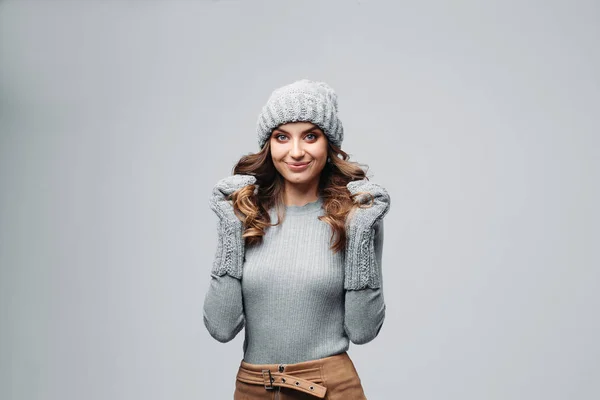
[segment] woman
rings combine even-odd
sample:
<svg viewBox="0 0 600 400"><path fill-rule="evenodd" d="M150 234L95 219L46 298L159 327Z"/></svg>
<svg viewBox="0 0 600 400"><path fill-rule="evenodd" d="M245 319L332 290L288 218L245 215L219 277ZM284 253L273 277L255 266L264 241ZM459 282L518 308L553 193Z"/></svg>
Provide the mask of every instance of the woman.
<svg viewBox="0 0 600 400"><path fill-rule="evenodd" d="M381 329L385 314L381 268L383 237L383 218L389 209L390 197L385 189L367 180L365 172L342 151L343 127L337 115L337 94L325 83L303 79L274 90L259 116L257 127L260 152L242 157L234 168L232 176L220 180L214 188L210 201L211 208L218 216L218 247L212 268L210 285L204 301L204 323L211 335L220 342L229 342L245 326L244 355L237 374L234 399L314 399L343 400L366 399L359 376L348 354L349 342L364 344L374 339Z"/></svg>

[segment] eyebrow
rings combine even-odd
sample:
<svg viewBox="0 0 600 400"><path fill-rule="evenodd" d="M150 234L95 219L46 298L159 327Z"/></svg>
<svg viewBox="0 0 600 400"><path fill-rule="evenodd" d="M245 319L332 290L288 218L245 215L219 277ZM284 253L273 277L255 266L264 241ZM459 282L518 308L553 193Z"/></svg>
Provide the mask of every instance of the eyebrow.
<svg viewBox="0 0 600 400"><path fill-rule="evenodd" d="M312 127L307 129L300 133L304 133L309 132L316 129L320 129L317 125L313 125ZM275 128L273 132L280 131L286 133L286 134L290 134L290 133L280 128Z"/></svg>

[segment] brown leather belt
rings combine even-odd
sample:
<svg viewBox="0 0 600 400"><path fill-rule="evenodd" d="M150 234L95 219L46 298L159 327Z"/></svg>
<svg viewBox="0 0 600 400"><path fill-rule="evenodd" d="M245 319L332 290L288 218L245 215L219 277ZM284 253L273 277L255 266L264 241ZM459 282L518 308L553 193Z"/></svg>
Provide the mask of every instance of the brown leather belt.
<svg viewBox="0 0 600 400"><path fill-rule="evenodd" d="M236 378L242 382L251 384L264 385L265 389L271 390L277 387L283 387L301 391L319 398L324 398L327 388L314 381L322 382L321 373L321 368L312 368L301 370L291 371L290 374L263 369L262 372L253 371L240 367Z"/></svg>

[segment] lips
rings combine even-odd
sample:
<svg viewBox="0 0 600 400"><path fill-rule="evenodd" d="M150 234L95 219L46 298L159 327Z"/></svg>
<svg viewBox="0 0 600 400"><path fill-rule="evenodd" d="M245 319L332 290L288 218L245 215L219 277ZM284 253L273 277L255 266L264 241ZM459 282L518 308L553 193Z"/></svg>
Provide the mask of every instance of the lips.
<svg viewBox="0 0 600 400"><path fill-rule="evenodd" d="M310 163L311 162L306 162L308 163L286 163L288 167L291 171L302 171L306 169Z"/></svg>

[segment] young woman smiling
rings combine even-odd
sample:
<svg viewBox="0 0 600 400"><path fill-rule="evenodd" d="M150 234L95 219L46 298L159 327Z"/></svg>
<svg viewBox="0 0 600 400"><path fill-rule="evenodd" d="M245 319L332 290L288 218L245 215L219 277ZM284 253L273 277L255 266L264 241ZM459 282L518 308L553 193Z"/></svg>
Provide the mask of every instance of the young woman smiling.
<svg viewBox="0 0 600 400"><path fill-rule="evenodd" d="M359 375L347 352L350 343L364 344L373 340L381 329L385 315L381 266L383 242L383 219L389 210L390 197L384 188L368 180L366 173L341 150L344 133L338 114L337 95L326 83L303 79L274 90L258 117L257 130L260 152L242 157L234 167L232 176L220 180L213 189L210 201L211 208L218 216L218 244L212 268L210 285L204 301L204 323L211 336L221 342L230 342L245 326L244 353L236 377L234 399L295 399L322 398L332 400L366 399Z"/></svg>

